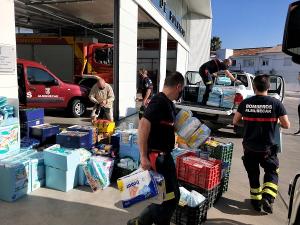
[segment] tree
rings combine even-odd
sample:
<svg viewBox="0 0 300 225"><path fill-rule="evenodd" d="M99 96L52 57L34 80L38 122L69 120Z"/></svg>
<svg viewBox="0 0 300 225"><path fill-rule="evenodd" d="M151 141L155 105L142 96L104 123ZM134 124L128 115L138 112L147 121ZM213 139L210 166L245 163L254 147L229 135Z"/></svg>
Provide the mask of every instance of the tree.
<svg viewBox="0 0 300 225"><path fill-rule="evenodd" d="M221 42L220 37L218 37L214 36L213 38L212 36L211 43L211 51L216 51L221 48L222 40Z"/></svg>

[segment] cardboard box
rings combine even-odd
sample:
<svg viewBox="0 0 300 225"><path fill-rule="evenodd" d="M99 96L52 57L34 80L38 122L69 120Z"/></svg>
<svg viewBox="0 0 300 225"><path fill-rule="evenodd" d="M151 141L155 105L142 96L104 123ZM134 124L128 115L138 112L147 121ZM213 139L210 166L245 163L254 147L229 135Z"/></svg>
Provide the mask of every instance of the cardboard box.
<svg viewBox="0 0 300 225"><path fill-rule="evenodd" d="M0 166L0 177L1 181L0 190L0 199L6 201L10 201L8 202L14 201L23 196L31 192L31 185L29 185L31 182L30 165L30 161L29 157L24 159L18 160L13 160L4 165Z"/></svg>
<svg viewBox="0 0 300 225"><path fill-rule="evenodd" d="M69 170L67 171L48 166L46 166L46 187L65 192L67 192L72 189L78 185L78 178L77 167Z"/></svg>
<svg viewBox="0 0 300 225"><path fill-rule="evenodd" d="M98 133L96 128L92 126L87 126L77 125L73 125L75 126L71 126L67 128L68 131L72 131L87 132L89 133L89 138L91 145L95 144L97 141L97 137Z"/></svg>
<svg viewBox="0 0 300 225"><path fill-rule="evenodd" d="M39 125L44 124L44 119L39 119L35 120L26 122L20 124L21 136L24 137L30 137L30 127Z"/></svg>
<svg viewBox="0 0 300 225"><path fill-rule="evenodd" d="M19 112L20 120L23 124L25 122L37 120L44 119L44 109L42 108L32 108L28 109L20 109Z"/></svg>
<svg viewBox="0 0 300 225"><path fill-rule="evenodd" d="M75 167L75 170L80 163L80 155L79 151L64 148L57 144L56 144L44 150L44 161L45 165L49 167L53 167L64 171L74 170Z"/></svg>
<svg viewBox="0 0 300 225"><path fill-rule="evenodd" d="M0 159L2 159L6 157L7 156L15 154L20 150L20 144L19 131L19 127L18 120L14 119L12 119L10 125L7 125L7 123L2 123L0 125Z"/></svg>
<svg viewBox="0 0 300 225"><path fill-rule="evenodd" d="M90 136L89 132L70 131L64 131L56 135L56 143L61 145L62 147L69 148L75 148L73 149L80 148L84 148L89 149L91 148L93 144L90 138Z"/></svg>
<svg viewBox="0 0 300 225"><path fill-rule="evenodd" d="M55 137L59 132L59 127L58 125L42 124L43 125L39 125L30 127L31 136L41 141L41 142L45 142L48 139L52 137Z"/></svg>

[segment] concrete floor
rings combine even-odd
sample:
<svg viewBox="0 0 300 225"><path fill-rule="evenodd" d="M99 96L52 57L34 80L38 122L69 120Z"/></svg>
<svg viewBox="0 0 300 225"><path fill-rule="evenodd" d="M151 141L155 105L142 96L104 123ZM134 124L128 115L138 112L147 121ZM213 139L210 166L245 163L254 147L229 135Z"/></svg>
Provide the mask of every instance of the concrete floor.
<svg viewBox="0 0 300 225"><path fill-rule="evenodd" d="M102 191L92 193L89 187L81 187L68 192L68 193L42 188L23 198L14 203L0 202L0 225L65 225L69 224L76 225L124 225L128 219L138 215L141 210L145 207L146 202L138 204L127 209L123 209L120 202L120 196L118 190L114 187L110 187ZM296 114L296 110L299 100L298 98L286 98L285 104L292 123L292 127L289 131L284 131L284 152L280 156L281 165L280 184L280 192L283 198L278 198L274 206L274 215L268 215L261 213L257 213L251 209L249 202L249 189L247 176L241 161L242 150L241 145L241 139L234 136L231 128L222 129L214 134L221 141L232 141L235 145L232 168L229 187L228 191L208 213L208 221L204 224L213 225L282 225L286 224L287 210L284 201L288 203L288 198L287 191L289 182L299 168L300 153L298 152L299 148L299 136L293 136L292 134L298 127L298 119ZM90 124L87 118L74 119L70 118L53 118L62 114L58 112L51 112L46 118L46 122L52 122L62 124L66 126L73 124ZM131 117L130 122L137 122L137 118ZM126 127L126 122L122 122L121 126Z"/></svg>

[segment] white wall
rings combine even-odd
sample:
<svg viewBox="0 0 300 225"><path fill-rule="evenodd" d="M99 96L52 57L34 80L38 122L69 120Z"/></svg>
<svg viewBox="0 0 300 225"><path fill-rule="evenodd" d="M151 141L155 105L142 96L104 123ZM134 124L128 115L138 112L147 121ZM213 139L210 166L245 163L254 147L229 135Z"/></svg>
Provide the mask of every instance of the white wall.
<svg viewBox="0 0 300 225"><path fill-rule="evenodd" d="M14 0L1 0L0 15L0 48L1 48L0 55L0 80L1 78L0 87L0 96L5 96L9 98L9 103L14 105L18 110L18 85L17 81L16 58L16 44L15 29L14 6ZM8 62L9 66L5 66L3 61L4 57L6 62Z"/></svg>
<svg viewBox="0 0 300 225"><path fill-rule="evenodd" d="M162 91L164 83L165 77L166 77L167 61L167 57L168 33L162 28L161 27L160 38L160 76L159 91Z"/></svg>
<svg viewBox="0 0 300 225"><path fill-rule="evenodd" d="M212 27L212 19L207 18L203 16L194 14L191 14L190 16L191 22L190 20L189 39L190 48L189 59L188 70L193 71L198 71L200 66L204 63L209 60L210 56L210 46Z"/></svg>
<svg viewBox="0 0 300 225"><path fill-rule="evenodd" d="M136 95L136 89L137 59L137 34L138 12L138 7L134 0L120 0L120 25L119 56L119 114L120 118L128 116L136 112L136 105L135 101Z"/></svg>

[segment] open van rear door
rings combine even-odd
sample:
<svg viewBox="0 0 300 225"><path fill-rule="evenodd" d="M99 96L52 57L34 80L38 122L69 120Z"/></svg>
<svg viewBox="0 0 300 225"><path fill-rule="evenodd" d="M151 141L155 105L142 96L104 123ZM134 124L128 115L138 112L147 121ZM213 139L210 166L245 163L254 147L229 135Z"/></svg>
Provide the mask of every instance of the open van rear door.
<svg viewBox="0 0 300 225"><path fill-rule="evenodd" d="M284 98L285 86L285 82L282 76L276 75L270 75L270 88L268 92L268 95L273 97L283 102Z"/></svg>
<svg viewBox="0 0 300 225"><path fill-rule="evenodd" d="M300 64L300 1L297 1L289 5L286 21L283 40L282 51L292 57L293 62Z"/></svg>

